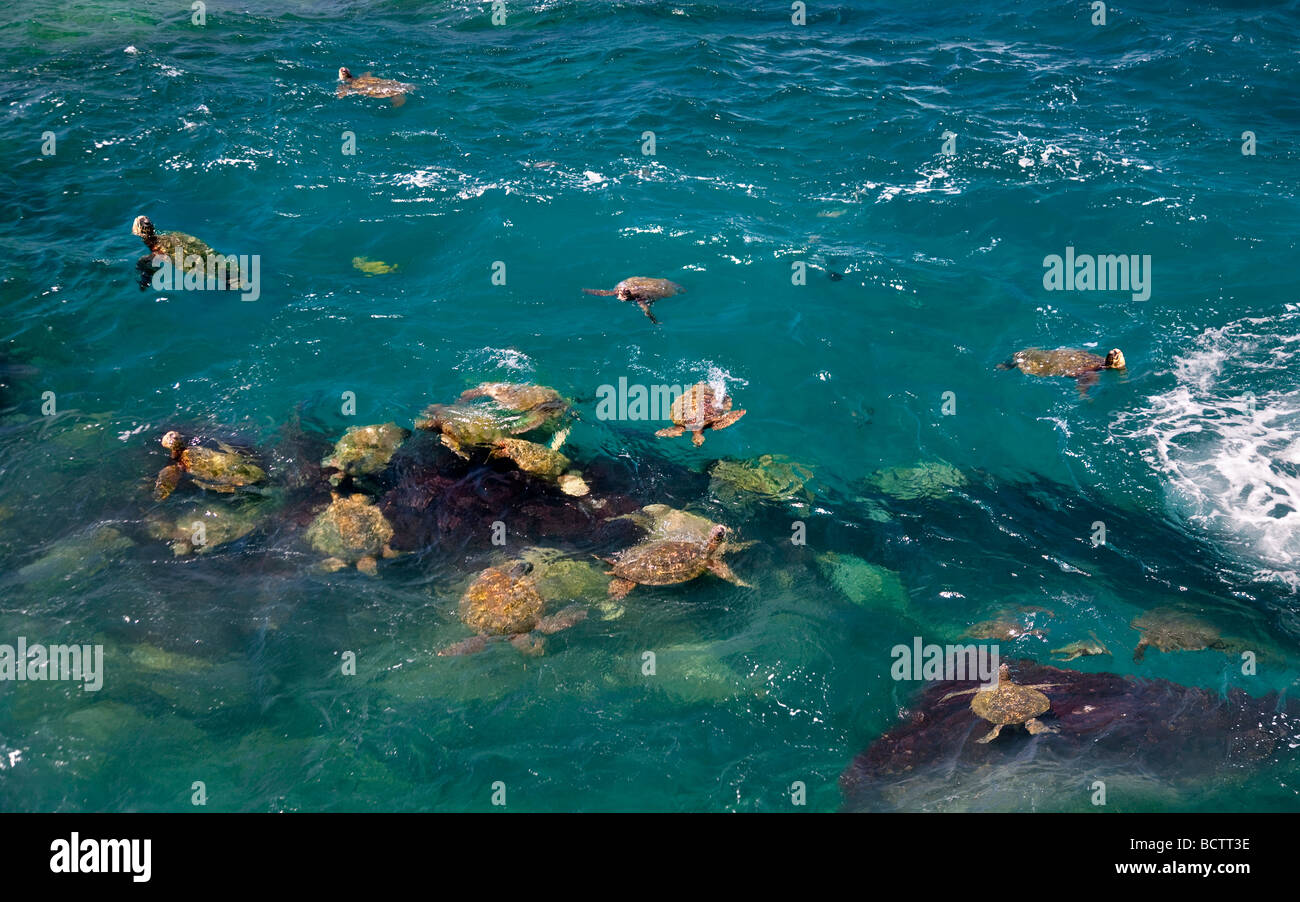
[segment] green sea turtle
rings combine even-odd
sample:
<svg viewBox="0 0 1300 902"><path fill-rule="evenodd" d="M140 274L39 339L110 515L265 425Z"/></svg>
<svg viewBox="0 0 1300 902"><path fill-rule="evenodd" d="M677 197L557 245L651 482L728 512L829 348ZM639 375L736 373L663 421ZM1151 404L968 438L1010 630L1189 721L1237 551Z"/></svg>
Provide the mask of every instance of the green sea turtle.
<svg viewBox="0 0 1300 902"><path fill-rule="evenodd" d="M490 567L479 573L460 599L459 614L464 625L476 631L477 635L436 652L439 656L460 655L482 651L493 637L504 637L524 654L544 654L544 636L574 626L587 617L587 609L581 605L572 605L551 616L543 616L546 603L532 576L533 564L521 559L508 566Z"/></svg>
<svg viewBox="0 0 1300 902"><path fill-rule="evenodd" d="M754 500L796 503L810 503L813 495L805 489L805 484L814 474L810 468L783 455L764 454L757 458L743 461L719 460L710 469L710 492L723 504L742 504Z"/></svg>
<svg viewBox="0 0 1300 902"><path fill-rule="evenodd" d="M995 725L989 734L976 741L986 745L998 736L1003 726L1018 724L1023 724L1030 734L1059 731L1056 727L1048 726L1037 720L1038 716L1047 712L1051 706L1050 699L1039 690L1051 688L1056 684L1019 685L1012 682L1008 665L1003 663L999 668L997 684L947 694L940 701L968 694L974 694L970 707L975 714Z"/></svg>
<svg viewBox="0 0 1300 902"><path fill-rule="evenodd" d="M1110 655L1109 650L1094 636L1089 640L1081 640L1070 643L1060 648L1051 650L1051 654L1067 662L1080 657L1102 655Z"/></svg>
<svg viewBox="0 0 1300 902"><path fill-rule="evenodd" d="M159 472L155 486L154 495L157 500L163 500L170 496L184 475L188 474L193 482L201 488L223 493L232 493L240 488L257 485L266 479L266 473L256 462L252 455L220 441L195 438L187 441L175 430L166 433L161 440L161 445L170 452L173 462Z"/></svg>
<svg viewBox="0 0 1300 902"><path fill-rule="evenodd" d="M346 477L362 476L382 471L389 463L394 454L411 433L393 422L376 425L350 427L338 441L331 454L322 460L322 466L337 471L330 476L330 482L336 486Z"/></svg>
<svg viewBox="0 0 1300 902"><path fill-rule="evenodd" d="M747 583L738 578L721 558L725 550L724 545L727 528L717 524L710 532L707 542L663 540L646 541L627 549L611 558L600 558L613 567L607 574L614 577L608 588L609 598L617 599L624 597L637 585L663 586L689 581L708 571L739 586L750 587Z"/></svg>
<svg viewBox="0 0 1300 902"><path fill-rule="evenodd" d="M650 309L655 301L686 291L683 287L667 279L643 277L630 277L619 282L612 290L590 289L582 289L586 294L600 296L616 296L620 301L636 303L654 325L659 323Z"/></svg>
<svg viewBox="0 0 1300 902"><path fill-rule="evenodd" d="M1135 618L1130 625L1142 634L1133 656L1135 662L1143 660L1147 647L1153 647L1164 652L1184 650L1195 651L1208 649L1227 650L1232 646L1212 624L1184 611L1168 607L1160 607L1148 611Z"/></svg>
<svg viewBox="0 0 1300 902"><path fill-rule="evenodd" d="M377 574L377 556L394 557L398 554L388 546L395 532L377 506L366 495L356 494L346 497L333 492L331 504L317 516L306 532L307 541L318 551L329 556L321 565L328 571L335 571L354 564L359 571L372 575Z"/></svg>
<svg viewBox="0 0 1300 902"><path fill-rule="evenodd" d="M1001 369L1018 369L1025 373L1036 376L1062 376L1076 379L1080 394L1084 393L1098 381L1100 371L1104 369L1125 370L1126 366L1124 355L1119 349L1113 349L1104 357L1079 349L1064 348L1052 350L1030 348L1015 352L1009 360L997 366Z"/></svg>
<svg viewBox="0 0 1300 902"><path fill-rule="evenodd" d="M132 233L140 238L151 252L138 260L137 267L141 273L140 288L147 288L156 268L163 258L174 262L179 253L183 268L189 269L191 258L198 257L202 262L205 275L210 271L219 277L224 276L224 286L230 290L239 290L242 286L237 257L220 254L197 237L179 231L157 232L153 223L147 216L141 215L133 220Z"/></svg>
<svg viewBox="0 0 1300 902"><path fill-rule="evenodd" d="M398 106L405 102L405 94L415 90L416 85L400 82L395 80L378 78L366 73L356 78L347 67L340 67L338 74L339 83L337 89L337 96L341 97L356 94L379 98L390 98L394 106Z"/></svg>
<svg viewBox="0 0 1300 902"><path fill-rule="evenodd" d="M508 458L522 471L557 484L564 493L573 496L584 496L590 493L590 488L579 473L570 470L571 462L568 457L541 444L517 438L499 438L494 441L491 456Z"/></svg>
<svg viewBox="0 0 1300 902"><path fill-rule="evenodd" d="M730 395L716 389L707 383L701 382L692 386L676 398L671 405L670 416L675 426L659 430L655 434L660 437L677 437L689 430L692 434L692 441L695 446L703 445L705 429L723 429L733 424L746 414L745 410L732 410L733 401Z"/></svg>

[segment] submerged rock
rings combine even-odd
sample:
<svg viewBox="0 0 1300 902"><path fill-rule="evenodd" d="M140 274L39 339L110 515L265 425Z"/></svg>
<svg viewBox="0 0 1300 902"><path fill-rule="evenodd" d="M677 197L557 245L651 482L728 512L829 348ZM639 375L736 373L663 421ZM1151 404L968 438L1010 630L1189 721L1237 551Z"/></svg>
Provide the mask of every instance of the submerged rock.
<svg viewBox="0 0 1300 902"><path fill-rule="evenodd" d="M912 467L895 467L877 471L867 482L883 493L898 500L932 499L945 497L954 489L967 485L969 480L958 468L941 461L924 462Z"/></svg>
<svg viewBox="0 0 1300 902"><path fill-rule="evenodd" d="M826 552L817 556L817 562L823 573L831 583L851 601L859 606L892 608L901 611L907 608L909 599L899 575L894 571L868 562L854 555L835 552Z"/></svg>
<svg viewBox="0 0 1300 902"><path fill-rule="evenodd" d="M1051 684L1042 690L1051 704L1040 720L1058 732L1031 736L1023 731L1009 731L985 745L977 741L987 733L987 723L971 710L971 695L947 696L979 685L969 680L942 681L926 686L899 724L872 743L840 777L847 810L985 809L1042 808L1085 810L1090 807L1093 780L1101 780L1114 787L1137 775L1175 788L1199 786L1208 778L1260 766L1298 741L1300 708L1281 702L1276 692L1256 698L1234 688L1225 695L1160 680L1140 680L1109 673L1082 673L1024 661L1012 663L1013 679L1020 684ZM1115 810L1141 810L1150 793L1132 799L1112 790L1107 803Z"/></svg>

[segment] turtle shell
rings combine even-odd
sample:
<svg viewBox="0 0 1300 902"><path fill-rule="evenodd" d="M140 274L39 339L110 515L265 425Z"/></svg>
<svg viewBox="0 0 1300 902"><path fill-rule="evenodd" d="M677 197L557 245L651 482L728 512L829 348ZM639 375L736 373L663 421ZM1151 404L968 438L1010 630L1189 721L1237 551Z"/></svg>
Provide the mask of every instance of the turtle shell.
<svg viewBox="0 0 1300 902"><path fill-rule="evenodd" d="M483 570L465 592L460 601L459 610L462 621L472 629L484 634L511 635L530 631L536 626L543 613L545 603L532 579L527 575L528 567L494 567Z"/></svg>
<svg viewBox="0 0 1300 902"><path fill-rule="evenodd" d="M651 301L672 296L683 290L681 286L667 279L646 277L630 277L619 282L615 287L615 291L620 298Z"/></svg>
<svg viewBox="0 0 1300 902"><path fill-rule="evenodd" d="M1086 372L1102 369L1105 365L1105 358L1080 349L1062 349L1048 350L1032 348L1016 352L1012 357L1011 364L1025 373L1041 376L1066 376L1077 377Z"/></svg>
<svg viewBox="0 0 1300 902"><path fill-rule="evenodd" d="M613 561L613 575L643 585L670 585L694 579L704 573L708 566L709 557L706 546L699 543L678 541L655 541L635 546L621 553Z"/></svg>
<svg viewBox="0 0 1300 902"><path fill-rule="evenodd" d="M696 383L675 399L671 407L671 418L676 425L694 430L704 427L732 408L732 398L728 395L719 395L712 386L706 383Z"/></svg>
<svg viewBox="0 0 1300 902"><path fill-rule="evenodd" d="M377 506L365 495L355 494L350 497L337 497L316 519L307 530L306 536L311 545L320 552L354 562L362 558L380 554L395 532Z"/></svg>
<svg viewBox="0 0 1300 902"><path fill-rule="evenodd" d="M566 456L543 445L525 440L510 438L503 438L493 442L498 454L511 460L524 472L543 477L557 478L569 469L571 462Z"/></svg>
<svg viewBox="0 0 1300 902"><path fill-rule="evenodd" d="M971 710L983 719L995 724L1014 724L1023 723L1049 710L1050 699L1042 692L1002 680L996 689L977 691L971 702Z"/></svg>
<svg viewBox="0 0 1300 902"><path fill-rule="evenodd" d="M1212 624L1185 612L1169 608L1155 608L1137 617L1130 623L1131 627L1140 631L1147 643L1163 651L1187 650L1194 651L1221 646L1223 642L1221 634Z"/></svg>
<svg viewBox="0 0 1300 902"><path fill-rule="evenodd" d="M201 445L191 445L182 451L179 458L180 464L198 482L221 486L244 486L258 483L266 479L266 472L248 456L232 449L219 450Z"/></svg>

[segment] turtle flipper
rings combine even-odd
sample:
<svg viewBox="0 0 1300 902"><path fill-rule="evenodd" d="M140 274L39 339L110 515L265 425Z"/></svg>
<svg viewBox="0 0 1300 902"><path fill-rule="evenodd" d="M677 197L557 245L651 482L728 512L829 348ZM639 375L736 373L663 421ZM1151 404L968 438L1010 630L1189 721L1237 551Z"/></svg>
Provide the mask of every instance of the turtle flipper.
<svg viewBox="0 0 1300 902"><path fill-rule="evenodd" d="M523 633L510 637L509 641L520 653L530 656L540 656L545 654L546 643L544 636L537 636L531 633Z"/></svg>
<svg viewBox="0 0 1300 902"><path fill-rule="evenodd" d="M585 620L589 613L587 607L580 605L571 605L554 614L540 619L535 629L538 632L549 635L571 627Z"/></svg>
<svg viewBox="0 0 1300 902"><path fill-rule="evenodd" d="M1132 658L1134 662L1141 662L1144 657L1146 649L1150 643L1144 638L1139 641Z"/></svg>
<svg viewBox="0 0 1300 902"><path fill-rule="evenodd" d="M1097 370L1089 370L1079 375L1076 380L1079 393L1082 396L1086 395L1089 389L1099 381L1099 376Z"/></svg>
<svg viewBox="0 0 1300 902"><path fill-rule="evenodd" d="M636 302L645 315L650 319L652 323L657 325L660 324L651 309L651 302L643 299L641 300L637 300Z"/></svg>
<svg viewBox="0 0 1300 902"><path fill-rule="evenodd" d="M724 561L717 559L711 559L707 566L710 572L722 579L741 587L754 588L751 584L747 583L739 578Z"/></svg>
<svg viewBox="0 0 1300 902"><path fill-rule="evenodd" d="M154 490L154 498L159 501L164 500L172 493L179 483L183 472L182 468L178 465L172 464L159 471Z"/></svg>
<svg viewBox="0 0 1300 902"><path fill-rule="evenodd" d="M726 428L736 422L745 415L747 411L742 409L732 411L721 416L711 423L711 428L716 430Z"/></svg>
<svg viewBox="0 0 1300 902"><path fill-rule="evenodd" d="M941 703L953 698L975 693L979 691L979 687L971 689L958 691L949 693L942 697L939 701Z"/></svg>
<svg viewBox="0 0 1300 902"><path fill-rule="evenodd" d="M615 600L621 599L627 596L636 585L634 581L616 577L609 583L608 594L609 598Z"/></svg>
<svg viewBox="0 0 1300 902"><path fill-rule="evenodd" d="M655 435L658 437L678 437L685 433L685 429L683 426L674 426L656 431Z"/></svg>
<svg viewBox="0 0 1300 902"><path fill-rule="evenodd" d="M616 296L617 292L613 290L587 289L583 289L583 292L590 295L599 296Z"/></svg>
<svg viewBox="0 0 1300 902"><path fill-rule="evenodd" d="M697 447L701 446L705 440L703 429L693 430L692 444Z"/></svg>
<svg viewBox="0 0 1300 902"><path fill-rule="evenodd" d="M488 643L486 637L480 635L469 638L437 651L437 656L457 656L476 653L484 650Z"/></svg>
<svg viewBox="0 0 1300 902"><path fill-rule="evenodd" d="M996 724L986 736L976 741L981 744L986 744L991 742L999 735L1002 728L1002 724Z"/></svg>
<svg viewBox="0 0 1300 902"><path fill-rule="evenodd" d="M1029 719L1024 725L1031 735L1036 735L1042 733L1059 733L1059 728L1053 726L1049 726L1034 718Z"/></svg>

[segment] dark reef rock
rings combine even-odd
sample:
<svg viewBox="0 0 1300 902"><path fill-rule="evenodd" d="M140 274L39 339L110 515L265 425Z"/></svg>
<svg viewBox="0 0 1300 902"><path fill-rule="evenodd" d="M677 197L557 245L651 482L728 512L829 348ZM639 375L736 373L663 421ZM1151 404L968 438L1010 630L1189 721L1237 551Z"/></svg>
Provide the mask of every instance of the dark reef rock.
<svg viewBox="0 0 1300 902"><path fill-rule="evenodd" d="M1286 754L1300 731L1296 705L1283 702L1276 692L1255 698L1236 688L1224 695L1156 679L1137 679L1106 673L1084 673L1023 661L1011 662L1012 678L1019 684L1056 683L1046 690L1052 709L1039 719L1060 731L1031 737L1021 728L1007 728L999 738L983 746L976 741L988 732L988 724L970 710L970 694L941 701L946 694L976 687L976 681L948 681L931 684L921 692L901 723L872 743L840 777L846 810L914 809L1087 808L1092 780L1112 781L1110 804L1126 801L1121 787L1141 786L1128 797L1130 809L1143 807L1156 786L1164 798L1197 781L1232 779L1235 774Z"/></svg>

